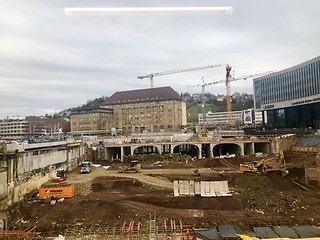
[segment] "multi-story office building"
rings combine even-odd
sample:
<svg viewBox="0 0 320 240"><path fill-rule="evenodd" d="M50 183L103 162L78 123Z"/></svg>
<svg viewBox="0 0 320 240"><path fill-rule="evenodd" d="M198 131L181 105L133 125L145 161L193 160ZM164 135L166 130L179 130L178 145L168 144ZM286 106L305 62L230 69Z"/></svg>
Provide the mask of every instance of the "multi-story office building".
<svg viewBox="0 0 320 240"><path fill-rule="evenodd" d="M186 102L182 100L182 97L170 87L160 87L158 88L153 88L127 91L117 92L107 99L105 103L105 106L113 109L114 119L114 127L122 129L126 133L160 132L168 132L179 131L187 123L186 116Z"/></svg>
<svg viewBox="0 0 320 240"><path fill-rule="evenodd" d="M202 114L201 114L198 115L198 120L199 124L204 124L220 126L224 126L228 125L228 113L226 112L207 112L205 117L206 117L204 122L202 118ZM232 111L231 114L231 125L242 125L243 121L243 111Z"/></svg>
<svg viewBox="0 0 320 240"><path fill-rule="evenodd" d="M278 72L265 76L254 79L255 109L260 111L267 112L267 118L264 118L264 125L273 128L309 128L320 129L320 56L306 62Z"/></svg>
<svg viewBox="0 0 320 240"><path fill-rule="evenodd" d="M70 115L71 128L71 132L80 132L91 131L110 130L113 126L113 110L108 108L102 107L92 107L94 108L89 108L81 109L73 111Z"/></svg>
<svg viewBox="0 0 320 240"><path fill-rule="evenodd" d="M27 121L23 120L3 119L0 123L0 136L4 136L2 137L9 136L20 136L27 135L29 132L29 125Z"/></svg>

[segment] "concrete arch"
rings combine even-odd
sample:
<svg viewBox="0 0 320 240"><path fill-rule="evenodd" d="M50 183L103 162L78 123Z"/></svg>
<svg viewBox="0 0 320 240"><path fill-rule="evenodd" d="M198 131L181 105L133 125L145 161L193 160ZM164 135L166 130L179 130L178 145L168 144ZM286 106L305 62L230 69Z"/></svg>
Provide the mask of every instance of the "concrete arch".
<svg viewBox="0 0 320 240"><path fill-rule="evenodd" d="M213 156L216 157L222 155L226 155L230 154L241 155L243 154L243 146L238 145L240 144L230 143L224 143L215 145L214 146L212 149Z"/></svg>
<svg viewBox="0 0 320 240"><path fill-rule="evenodd" d="M185 154L190 156L193 157L199 158L201 150L200 151L201 145L200 146L197 144L178 144L180 145L175 145L172 149L172 153L179 153L183 155Z"/></svg>
<svg viewBox="0 0 320 240"><path fill-rule="evenodd" d="M161 148L159 146L153 145L140 145L142 146L137 146L132 148L132 154L130 155L141 154L152 154L156 153L157 154L161 154Z"/></svg>

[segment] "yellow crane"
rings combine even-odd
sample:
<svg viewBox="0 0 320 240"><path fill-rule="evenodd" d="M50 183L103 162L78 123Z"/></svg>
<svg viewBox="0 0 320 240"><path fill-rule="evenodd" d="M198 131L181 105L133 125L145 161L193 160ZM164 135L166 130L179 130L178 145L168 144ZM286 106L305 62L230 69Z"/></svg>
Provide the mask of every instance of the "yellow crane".
<svg viewBox="0 0 320 240"><path fill-rule="evenodd" d="M272 73L272 71L261 73L248 75L236 78L232 77L231 78L230 72L232 68L227 63L226 69L227 73L226 74L226 79L214 81L214 82L205 83L203 78L202 77L202 82L204 82L200 85L198 84L197 86L201 86L202 88L202 118L203 124L205 121L205 101L204 97L205 93L205 87L211 85L219 84L221 83L225 83L226 89L226 99L227 109L228 121L228 125L231 125L232 119L232 115L231 96L231 88L230 83L231 81L246 80L250 78L266 75Z"/></svg>
<svg viewBox="0 0 320 240"><path fill-rule="evenodd" d="M155 76L159 76L172 74L186 72L200 70L209 68L213 68L221 66L221 64L216 64L218 65L209 65L197 67L188 68L184 69L174 70L165 71L161 72L153 73L143 76L138 76L138 80L139 79L149 78L150 80L150 86L152 89L154 85L153 82L153 77Z"/></svg>

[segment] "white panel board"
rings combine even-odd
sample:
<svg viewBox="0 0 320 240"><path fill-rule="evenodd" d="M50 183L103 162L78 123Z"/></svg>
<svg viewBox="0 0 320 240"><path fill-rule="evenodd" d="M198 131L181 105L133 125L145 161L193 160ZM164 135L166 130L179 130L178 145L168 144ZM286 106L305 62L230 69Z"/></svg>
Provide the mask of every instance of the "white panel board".
<svg viewBox="0 0 320 240"><path fill-rule="evenodd" d="M228 186L228 182L226 181L221 181L222 191L222 196L232 196L232 195L229 190Z"/></svg>
<svg viewBox="0 0 320 240"><path fill-rule="evenodd" d="M191 180L189 183L189 194L190 196L194 196L195 194L195 185L194 181Z"/></svg>
<svg viewBox="0 0 320 240"><path fill-rule="evenodd" d="M184 188L184 181L183 180L179 180L179 195L185 195Z"/></svg>
<svg viewBox="0 0 320 240"><path fill-rule="evenodd" d="M215 182L214 181L210 181L209 183L210 187L210 190L209 197L215 197L216 196L215 189Z"/></svg>
<svg viewBox="0 0 320 240"><path fill-rule="evenodd" d="M179 182L178 181L174 181L173 185L174 183L174 196L177 197L179 196Z"/></svg>
<svg viewBox="0 0 320 240"><path fill-rule="evenodd" d="M187 196L191 195L189 193L189 182L190 181L186 180L184 182L184 192L186 196Z"/></svg>
<svg viewBox="0 0 320 240"><path fill-rule="evenodd" d="M223 185L222 187L221 181L216 181L214 182L215 186L215 192L217 196L222 196L222 191Z"/></svg>
<svg viewBox="0 0 320 240"><path fill-rule="evenodd" d="M201 186L200 182L195 182L195 195L201 195Z"/></svg>

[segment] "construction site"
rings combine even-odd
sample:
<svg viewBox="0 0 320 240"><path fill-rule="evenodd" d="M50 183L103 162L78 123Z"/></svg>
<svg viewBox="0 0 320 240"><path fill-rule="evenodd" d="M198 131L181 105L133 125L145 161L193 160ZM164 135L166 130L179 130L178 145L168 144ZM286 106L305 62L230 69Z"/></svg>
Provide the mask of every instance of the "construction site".
<svg viewBox="0 0 320 240"><path fill-rule="evenodd" d="M252 232L253 228L260 227L283 226L313 226L316 230L313 237L319 237L320 211L319 200L320 196L319 167L315 153L288 150L281 152L283 156L276 155L270 156L235 156L231 157L194 159L187 155L173 154L158 156L152 154L132 157L123 162L94 163L88 173L82 174L80 166L67 174L60 184L66 182L74 186L74 191L67 197L37 197L38 191L11 210L8 229L17 234L31 233L33 238L65 237L62 239L217 239L197 234L197 229L207 230L233 226L245 232L237 231L237 233ZM217 190L218 182L225 182L225 186ZM198 183L202 185L196 190L190 188ZM217 238L232 238L237 236L224 237L220 234ZM216 189L210 189L211 183L216 185ZM136 163L130 166L130 162L140 162L138 167ZM37 227L28 232L31 226ZM263 168L258 167L262 164ZM183 185L187 182L188 186Z"/></svg>

